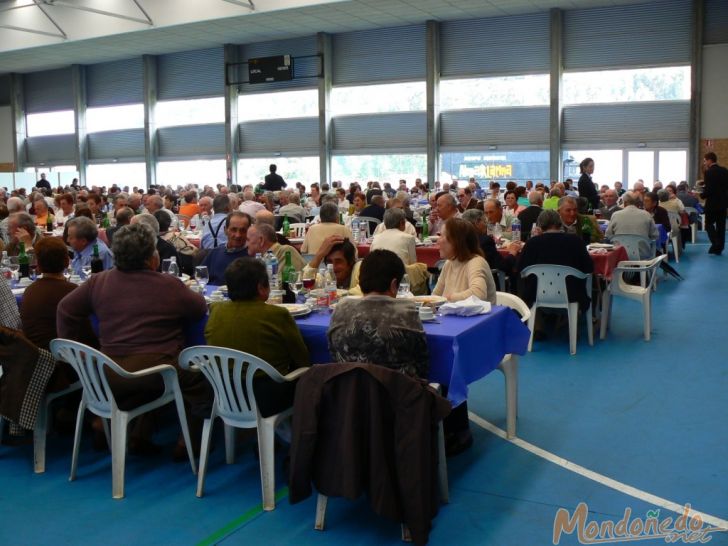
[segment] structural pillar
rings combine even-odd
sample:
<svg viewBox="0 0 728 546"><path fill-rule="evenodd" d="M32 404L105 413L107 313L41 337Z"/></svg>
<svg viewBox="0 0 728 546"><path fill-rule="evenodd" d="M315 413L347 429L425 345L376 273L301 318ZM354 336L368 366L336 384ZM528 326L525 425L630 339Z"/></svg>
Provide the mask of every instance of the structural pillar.
<svg viewBox="0 0 728 546"><path fill-rule="evenodd" d="M14 170L21 173L27 165L27 132L24 91L23 75L14 73L10 75L11 89L11 102L13 130L13 154Z"/></svg>
<svg viewBox="0 0 728 546"><path fill-rule="evenodd" d="M86 176L88 160L88 148L86 119L87 99L86 72L86 67L82 65L72 65L72 81L74 101L75 137L75 161L79 176L79 184L86 187Z"/></svg>
<svg viewBox="0 0 728 546"><path fill-rule="evenodd" d="M432 189L435 187L434 183L439 179L440 167L440 113L439 94L440 72L440 26L437 21L429 20L426 24L426 92L427 168L427 186Z"/></svg>
<svg viewBox="0 0 728 546"><path fill-rule="evenodd" d="M700 150L701 134L701 116L702 88L703 58L704 10L704 0L693 0L692 5L693 30L692 34L691 79L691 93L689 139L687 178L690 186L694 187L696 180L702 178Z"/></svg>
<svg viewBox="0 0 728 546"><path fill-rule="evenodd" d="M550 11L550 120L549 143L549 168L550 180L562 181L563 177L563 172L561 148L562 138L562 99L561 86L563 70L563 14L561 10L553 7Z"/></svg>
<svg viewBox="0 0 728 546"><path fill-rule="evenodd" d="M319 120L319 144L320 182L331 184L331 163L333 143L332 116L330 99L331 95L333 67L332 48L332 39L330 34L324 33L317 33L317 48L321 64L320 76L318 80Z"/></svg>
<svg viewBox="0 0 728 546"><path fill-rule="evenodd" d="M147 188L156 184L156 171L158 151L158 141L155 118L155 114L157 99L157 60L156 56L150 55L143 55L144 114L145 166L146 164L146 180Z"/></svg>
<svg viewBox="0 0 728 546"><path fill-rule="evenodd" d="M224 59L226 75L225 82L225 152L227 181L228 185L237 184L238 153L239 147L239 137L238 96L238 85L227 85L228 63L235 63L239 62L240 56L240 51L239 46L232 44L225 44L224 49Z"/></svg>

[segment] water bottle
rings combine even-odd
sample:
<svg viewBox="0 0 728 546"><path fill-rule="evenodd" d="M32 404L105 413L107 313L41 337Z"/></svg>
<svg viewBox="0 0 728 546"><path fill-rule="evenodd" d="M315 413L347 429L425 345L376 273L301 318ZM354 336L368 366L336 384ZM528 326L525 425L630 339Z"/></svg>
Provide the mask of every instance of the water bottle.
<svg viewBox="0 0 728 546"><path fill-rule="evenodd" d="M354 219L351 224L352 228L352 234L354 241L355 244L358 244L360 241L360 223L358 219Z"/></svg>
<svg viewBox="0 0 728 546"><path fill-rule="evenodd" d="M337 287L336 280L333 269L333 264L328 264L327 268L325 284L325 291L327 298L327 303L330 307L330 305L336 302L337 296Z"/></svg>
<svg viewBox="0 0 728 546"><path fill-rule="evenodd" d="M316 278L316 309L321 310L328 308L328 295L326 291L328 271L326 265L322 262L319 268Z"/></svg>
<svg viewBox="0 0 728 546"><path fill-rule="evenodd" d="M265 264L265 260L263 258L261 253L256 253L255 258L257 260Z"/></svg>
<svg viewBox="0 0 728 546"><path fill-rule="evenodd" d="M532 238L537 236L541 234L541 230L540 229L535 222L534 222L531 229L530 236Z"/></svg>
<svg viewBox="0 0 728 546"><path fill-rule="evenodd" d="M276 290L278 289L278 275L279 263L277 258L270 249L266 254L266 262L270 268L270 272L269 277L270 281L271 289Z"/></svg>
<svg viewBox="0 0 728 546"><path fill-rule="evenodd" d="M521 225L520 220L516 217L514 217L511 224L512 236L512 241L521 241Z"/></svg>
<svg viewBox="0 0 728 546"><path fill-rule="evenodd" d="M169 258L170 262L168 271L168 274L178 277L180 276L179 268L177 263L176 261L176 257L173 256Z"/></svg>

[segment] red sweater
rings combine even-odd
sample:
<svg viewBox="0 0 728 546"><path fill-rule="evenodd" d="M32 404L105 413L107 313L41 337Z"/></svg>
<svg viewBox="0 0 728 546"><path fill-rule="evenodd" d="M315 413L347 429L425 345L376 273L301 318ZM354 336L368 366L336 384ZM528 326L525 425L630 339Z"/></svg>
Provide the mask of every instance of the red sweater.
<svg viewBox="0 0 728 546"><path fill-rule="evenodd" d="M200 320L207 312L205 300L201 295L193 292L172 276L148 270L124 272L115 268L92 276L91 279L69 294L59 303L57 315L58 335L63 338L75 339L88 316L93 314L98 318L100 350L110 356L120 356L152 353L177 354L184 346L184 328L187 322Z"/></svg>

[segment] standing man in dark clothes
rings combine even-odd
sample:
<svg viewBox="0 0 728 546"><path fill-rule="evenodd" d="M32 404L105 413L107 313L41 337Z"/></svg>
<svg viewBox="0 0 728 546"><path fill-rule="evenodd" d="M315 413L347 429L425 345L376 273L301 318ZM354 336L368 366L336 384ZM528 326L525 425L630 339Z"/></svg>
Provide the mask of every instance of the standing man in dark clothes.
<svg viewBox="0 0 728 546"><path fill-rule="evenodd" d="M704 189L702 194L705 199L704 209L705 213L706 228L711 244L709 254L722 255L725 243L726 214L728 209L728 169L717 164L717 155L713 152L709 152L704 155Z"/></svg>
<svg viewBox="0 0 728 546"><path fill-rule="evenodd" d="M50 190L51 190L51 186L49 181L46 179L46 175L45 173L41 173L40 178L37 182L35 187L38 188L44 188Z"/></svg>
<svg viewBox="0 0 728 546"><path fill-rule="evenodd" d="M265 181L262 188L267 191L279 191L286 187L287 185L283 178L276 173L277 167L275 164L271 164L269 168L270 172L265 178Z"/></svg>

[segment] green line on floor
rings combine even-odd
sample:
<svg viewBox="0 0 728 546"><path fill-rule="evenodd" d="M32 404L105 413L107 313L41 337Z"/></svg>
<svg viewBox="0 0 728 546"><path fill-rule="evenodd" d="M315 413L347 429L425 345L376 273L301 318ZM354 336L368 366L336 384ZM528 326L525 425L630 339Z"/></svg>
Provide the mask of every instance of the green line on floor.
<svg viewBox="0 0 728 546"><path fill-rule="evenodd" d="M233 531L264 511L261 503L245 512L240 516L198 543L197 546L212 546L225 537ZM284 487L275 493L275 502L277 503L282 499L288 495L288 487Z"/></svg>

